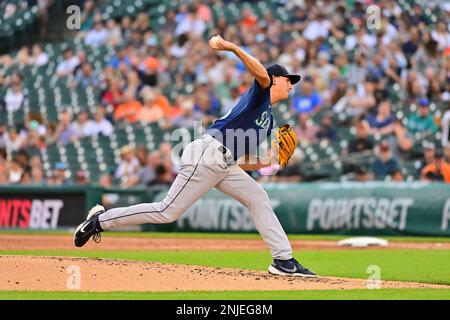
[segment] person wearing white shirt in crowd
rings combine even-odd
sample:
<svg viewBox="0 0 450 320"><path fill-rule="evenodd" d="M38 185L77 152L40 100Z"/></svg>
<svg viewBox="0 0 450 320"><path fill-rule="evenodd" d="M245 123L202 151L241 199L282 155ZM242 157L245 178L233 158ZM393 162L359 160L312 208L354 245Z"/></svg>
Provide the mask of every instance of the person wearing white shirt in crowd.
<svg viewBox="0 0 450 320"><path fill-rule="evenodd" d="M348 35L345 40L345 46L346 50L350 51L358 47L362 49L371 48L375 47L377 43L377 38L372 35L368 34L364 29L364 26L361 26L356 32L355 34Z"/></svg>
<svg viewBox="0 0 450 320"><path fill-rule="evenodd" d="M76 67L80 64L80 61L78 56L74 55L71 49L66 49L64 52L64 59L58 65L56 71L57 76L61 77L66 76L74 71Z"/></svg>
<svg viewBox="0 0 450 320"><path fill-rule="evenodd" d="M444 21L439 22L437 26L437 30L435 30L431 31L431 36L438 44L439 50L443 50L446 48L450 47L450 32L447 31L447 26Z"/></svg>
<svg viewBox="0 0 450 320"><path fill-rule="evenodd" d="M191 12L189 12L179 21L175 30L175 35L178 36L185 33L193 33L200 36L202 35L206 28L206 25L204 21L195 17L195 13Z"/></svg>
<svg viewBox="0 0 450 320"><path fill-rule="evenodd" d="M133 186L139 183L140 167L140 163L135 154L134 149L130 146L124 146L121 150L122 161L119 165L115 173L115 178L120 179L120 183L122 187L128 187Z"/></svg>
<svg viewBox="0 0 450 320"><path fill-rule="evenodd" d="M71 126L74 130L76 134L77 138L81 138L90 136L95 135L97 130L97 126L95 122L88 117L88 112L84 110L82 110L77 116L77 120L73 122Z"/></svg>
<svg viewBox="0 0 450 320"><path fill-rule="evenodd" d="M21 89L20 85L16 84L11 87L8 89L4 98L6 106L7 111L12 112L19 110L23 103L25 98L21 90Z"/></svg>
<svg viewBox="0 0 450 320"><path fill-rule="evenodd" d="M25 144L26 139L27 139L26 135L23 131L19 134L16 128L12 127L3 135L3 145L4 143L6 149L9 150L13 152L19 151Z"/></svg>
<svg viewBox="0 0 450 320"><path fill-rule="evenodd" d="M95 130L95 134L100 134L104 136L108 136L111 135L114 129L110 121L105 118L105 116L106 112L104 107L99 107L99 109L95 112L94 116Z"/></svg>
<svg viewBox="0 0 450 320"><path fill-rule="evenodd" d="M104 44L108 41L109 37L109 33L108 29L106 29L101 21L96 21L94 24L94 28L87 33L84 40L85 45L92 46L100 46Z"/></svg>
<svg viewBox="0 0 450 320"><path fill-rule="evenodd" d="M318 38L327 38L331 27L331 22L325 18L324 14L319 12L318 14L317 12L317 18L310 22L308 24L303 32L303 35L307 40L312 41L316 40Z"/></svg>
<svg viewBox="0 0 450 320"><path fill-rule="evenodd" d="M48 54L45 52L43 52L41 47L39 46L41 45L34 44L32 48L32 55L29 60L29 63L32 65L38 66L39 67L47 64L49 60Z"/></svg>

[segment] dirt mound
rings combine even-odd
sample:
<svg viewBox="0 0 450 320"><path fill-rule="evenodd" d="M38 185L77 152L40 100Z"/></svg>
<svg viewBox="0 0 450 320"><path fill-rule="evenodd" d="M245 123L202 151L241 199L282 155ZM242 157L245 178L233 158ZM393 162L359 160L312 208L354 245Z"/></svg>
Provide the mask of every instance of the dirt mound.
<svg viewBox="0 0 450 320"><path fill-rule="evenodd" d="M326 277L310 278L289 278L269 275L267 272L205 267L199 266L120 260L55 257L11 256L0 256L0 290L27 290L50 291L65 291L73 289L84 291L186 291L209 290L219 291L228 290L301 290L354 289L366 289L367 285L365 280ZM449 286L404 282L383 281L382 288L449 288ZM78 283L75 279L79 279L80 289L76 289Z"/></svg>
<svg viewBox="0 0 450 320"><path fill-rule="evenodd" d="M260 239L218 239L172 238L132 237L109 236L108 233L104 233L102 242L99 246L91 241L84 247L80 250L187 250L267 250L265 243ZM0 236L0 249L5 250L67 250L76 249L73 244L73 240L71 236L50 235L32 235L18 234L12 235L4 234ZM299 251L306 250L339 250L344 248L337 245L337 241L309 240L291 240L292 248ZM450 249L450 243L410 243L392 242L384 249ZM382 247L372 247L363 249L382 249Z"/></svg>

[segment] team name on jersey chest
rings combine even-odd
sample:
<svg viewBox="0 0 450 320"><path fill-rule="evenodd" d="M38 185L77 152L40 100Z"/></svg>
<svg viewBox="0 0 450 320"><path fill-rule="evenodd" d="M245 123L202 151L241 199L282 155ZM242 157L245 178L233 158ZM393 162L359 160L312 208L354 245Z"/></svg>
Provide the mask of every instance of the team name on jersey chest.
<svg viewBox="0 0 450 320"><path fill-rule="evenodd" d="M268 130L268 129L270 125L270 116L268 112L269 111L265 111L255 120L255 124L260 127L266 130Z"/></svg>

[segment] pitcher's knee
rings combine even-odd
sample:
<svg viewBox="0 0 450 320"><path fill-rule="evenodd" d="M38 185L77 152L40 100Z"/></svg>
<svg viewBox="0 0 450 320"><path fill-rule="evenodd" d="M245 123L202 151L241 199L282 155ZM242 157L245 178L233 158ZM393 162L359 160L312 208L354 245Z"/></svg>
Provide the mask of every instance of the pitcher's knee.
<svg viewBox="0 0 450 320"><path fill-rule="evenodd" d="M164 223L170 223L174 222L179 219L179 218L182 214L184 211L184 209L175 207L169 207L162 211L161 213L164 220Z"/></svg>
<svg viewBox="0 0 450 320"><path fill-rule="evenodd" d="M164 223L171 223L176 221L177 219L178 221L179 215L176 215L172 213L163 213L164 219Z"/></svg>

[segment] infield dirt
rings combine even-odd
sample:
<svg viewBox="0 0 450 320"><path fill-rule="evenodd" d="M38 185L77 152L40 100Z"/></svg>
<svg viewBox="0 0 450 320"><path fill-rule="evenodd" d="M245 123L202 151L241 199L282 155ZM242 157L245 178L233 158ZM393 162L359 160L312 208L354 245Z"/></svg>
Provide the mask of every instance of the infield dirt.
<svg viewBox="0 0 450 320"><path fill-rule="evenodd" d="M367 289L367 281L360 279L334 278L330 277L302 278L271 276L267 272L233 269L174 264L120 260L55 257L23 256L0 256L0 290L65 291L73 289L83 291L103 292L112 291L212 291L241 290L296 290ZM383 281L383 288L450 288L450 286L407 282ZM78 289L74 284L72 276L74 275L75 266L80 285Z"/></svg>
<svg viewBox="0 0 450 320"><path fill-rule="evenodd" d="M70 281L74 271L71 266L75 266L80 272L80 290L101 292L114 291L183 291L272 290L296 290L367 289L367 279L358 279L323 277L311 278L288 278L269 275L267 272L152 262L62 257L17 256L0 256L0 290L66 291L71 290ZM76 249L70 236L42 235L38 236L26 235L2 234L0 238L0 249L5 250L84 250L208 250L214 251L225 250L268 250L262 240L222 239L151 238L141 237L116 237L106 235L100 245L90 242L84 248ZM294 250L338 250L343 249L333 241L291 240ZM395 242L385 249L450 249L450 243L401 243ZM391 281L382 281L383 288L450 288L449 286L420 283Z"/></svg>

